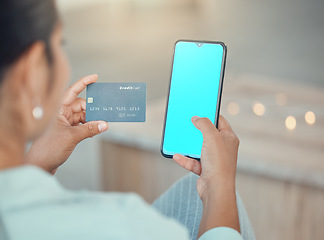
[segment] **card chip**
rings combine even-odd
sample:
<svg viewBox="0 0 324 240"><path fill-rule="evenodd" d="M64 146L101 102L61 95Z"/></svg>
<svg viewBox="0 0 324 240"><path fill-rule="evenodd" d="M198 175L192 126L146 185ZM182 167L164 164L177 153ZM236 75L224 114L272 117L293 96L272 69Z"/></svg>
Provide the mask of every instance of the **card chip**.
<svg viewBox="0 0 324 240"><path fill-rule="evenodd" d="M89 97L88 99L88 103L93 103L93 98Z"/></svg>

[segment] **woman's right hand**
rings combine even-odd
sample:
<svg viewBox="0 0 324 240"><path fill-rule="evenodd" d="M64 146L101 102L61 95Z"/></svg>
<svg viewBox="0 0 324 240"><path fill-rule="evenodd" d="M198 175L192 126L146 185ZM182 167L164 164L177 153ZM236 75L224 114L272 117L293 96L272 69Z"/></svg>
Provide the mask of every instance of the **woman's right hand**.
<svg viewBox="0 0 324 240"><path fill-rule="evenodd" d="M208 118L200 118L196 116L191 119L195 127L200 130L203 136L203 143L200 162L194 159L183 156L179 154L175 154L173 157L174 161L188 170L200 176L197 182L197 189L202 201L210 189L216 190L215 189L225 185L231 188L235 186L235 180L239 140L223 116L219 116L218 130L215 126Z"/></svg>
<svg viewBox="0 0 324 240"><path fill-rule="evenodd" d="M237 159L239 141L226 120L221 115L219 119L218 130L208 118L193 117L192 121L196 128L202 132L203 138L203 143L200 162L194 159L177 154L172 157L178 164L196 174L200 175L197 182L197 189L203 204L203 211L198 234L198 238L209 230L218 227L228 227L234 229L239 232L240 228L236 200L235 182Z"/></svg>

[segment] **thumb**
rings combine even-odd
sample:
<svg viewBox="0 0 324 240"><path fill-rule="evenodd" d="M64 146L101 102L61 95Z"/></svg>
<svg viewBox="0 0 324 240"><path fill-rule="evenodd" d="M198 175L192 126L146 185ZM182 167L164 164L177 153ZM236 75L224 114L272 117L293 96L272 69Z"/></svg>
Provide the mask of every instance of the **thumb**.
<svg viewBox="0 0 324 240"><path fill-rule="evenodd" d="M218 133L218 131L216 127L211 121L209 118L201 118L197 116L193 116L195 117L192 117L192 122L197 129L201 131L202 134L204 139L206 139L210 138L214 136Z"/></svg>
<svg viewBox="0 0 324 240"><path fill-rule="evenodd" d="M75 131L76 139L80 142L85 139L88 138L95 136L103 132L107 131L109 127L107 122L103 121L92 121L75 127Z"/></svg>

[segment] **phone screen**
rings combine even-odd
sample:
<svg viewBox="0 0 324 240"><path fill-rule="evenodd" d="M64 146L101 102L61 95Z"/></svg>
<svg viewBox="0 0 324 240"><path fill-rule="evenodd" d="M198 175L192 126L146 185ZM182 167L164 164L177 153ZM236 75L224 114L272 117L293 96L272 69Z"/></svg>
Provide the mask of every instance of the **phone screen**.
<svg viewBox="0 0 324 240"><path fill-rule="evenodd" d="M224 44L220 42L202 42L178 41L175 46L173 63L167 108L165 117L164 134L162 139L161 152L166 157L171 157L176 153L198 159L200 159L203 140L201 132L195 127L191 121L192 116L207 117L217 126L225 62L226 54L226 48Z"/></svg>

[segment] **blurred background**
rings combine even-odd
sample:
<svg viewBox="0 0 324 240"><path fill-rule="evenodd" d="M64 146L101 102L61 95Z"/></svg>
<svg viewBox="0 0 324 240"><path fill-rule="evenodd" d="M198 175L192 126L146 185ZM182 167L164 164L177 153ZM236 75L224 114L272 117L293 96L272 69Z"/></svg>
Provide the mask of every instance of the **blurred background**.
<svg viewBox="0 0 324 240"><path fill-rule="evenodd" d="M58 0L65 30L66 50L70 59L72 72L71 84L84 75L98 73L100 82L147 82L147 123L112 123L107 133L81 143L68 161L57 173L57 177L67 188L112 191L135 191L150 203L177 180L187 172L168 159L163 159L159 153L166 99L169 83L174 42L179 39L216 40L225 42L228 48L228 54L221 111L231 124L241 141L238 167L237 188L244 201L257 237L261 239L323 239L324 207L324 26L324 2L320 0L226 1L210 0Z"/></svg>

